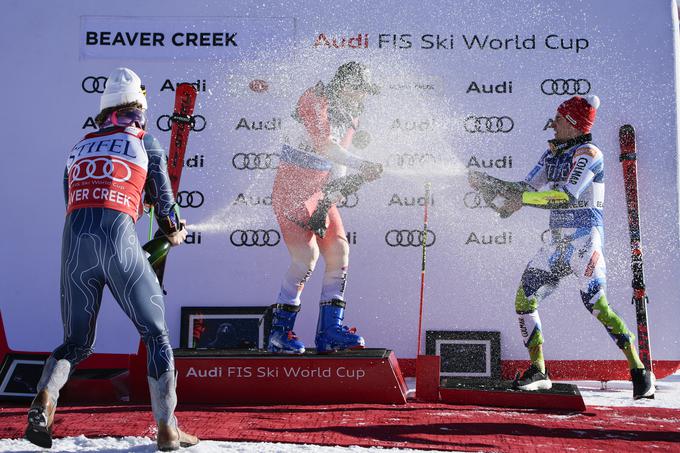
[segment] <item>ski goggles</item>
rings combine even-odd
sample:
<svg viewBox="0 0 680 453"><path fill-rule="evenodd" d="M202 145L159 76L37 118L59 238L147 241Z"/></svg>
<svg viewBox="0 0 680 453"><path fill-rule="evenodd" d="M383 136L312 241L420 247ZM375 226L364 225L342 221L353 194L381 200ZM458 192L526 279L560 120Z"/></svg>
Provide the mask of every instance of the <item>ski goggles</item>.
<svg viewBox="0 0 680 453"><path fill-rule="evenodd" d="M136 123L137 127L146 130L147 118L145 111L140 109L134 109L120 110L112 113L110 117L111 123L116 126L127 127Z"/></svg>

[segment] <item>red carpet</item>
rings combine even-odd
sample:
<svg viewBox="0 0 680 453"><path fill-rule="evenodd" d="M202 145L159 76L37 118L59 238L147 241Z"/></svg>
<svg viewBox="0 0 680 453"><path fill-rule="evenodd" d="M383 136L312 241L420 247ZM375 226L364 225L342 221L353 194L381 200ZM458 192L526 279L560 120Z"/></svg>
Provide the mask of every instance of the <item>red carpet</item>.
<svg viewBox="0 0 680 453"><path fill-rule="evenodd" d="M178 411L179 422L188 431L204 439L238 441L301 443L327 445L349 445L472 451L500 451L545 452L573 450L584 451L680 451L680 410L670 409L625 407L591 408L582 414L554 413L526 410L496 409L438 404L410 403L404 406L358 405L238 407L185 407ZM89 437L110 436L152 436L153 424L148 406L72 406L59 408L55 423L55 437L84 435ZM14 406L0 408L0 438L22 437L26 408Z"/></svg>

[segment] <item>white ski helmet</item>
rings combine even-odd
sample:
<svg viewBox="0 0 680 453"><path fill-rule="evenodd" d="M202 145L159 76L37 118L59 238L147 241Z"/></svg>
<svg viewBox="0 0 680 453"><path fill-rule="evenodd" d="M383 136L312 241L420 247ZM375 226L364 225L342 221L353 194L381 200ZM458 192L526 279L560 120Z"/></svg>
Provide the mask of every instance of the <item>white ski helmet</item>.
<svg viewBox="0 0 680 453"><path fill-rule="evenodd" d="M112 107L132 102L138 102L142 105L143 109L147 108L146 92L138 75L130 69L122 67L114 69L107 79L106 86L100 100L100 111Z"/></svg>

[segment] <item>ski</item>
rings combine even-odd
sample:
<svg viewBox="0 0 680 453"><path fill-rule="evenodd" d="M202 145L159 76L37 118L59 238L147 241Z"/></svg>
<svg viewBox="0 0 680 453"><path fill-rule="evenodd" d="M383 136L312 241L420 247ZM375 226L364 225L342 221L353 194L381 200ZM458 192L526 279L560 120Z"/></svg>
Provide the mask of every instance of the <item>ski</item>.
<svg viewBox="0 0 680 453"><path fill-rule="evenodd" d="M172 124L170 146L168 156L168 170L173 196L177 197L182 172L184 165L184 158L187 146L189 133L194 126L195 122L193 115L197 93L196 87L189 83L179 83L176 88L176 94L173 115L169 118ZM156 238L144 245L144 249L150 254L151 264L162 287L166 260L170 245L167 240L163 241L156 232Z"/></svg>
<svg viewBox="0 0 680 453"><path fill-rule="evenodd" d="M623 171L628 218L631 254L631 267L633 275L632 285L633 291L632 302L635 306L636 313L638 340L638 346L640 358L648 371L653 372L649 335L647 309L648 299L645 286L643 267L643 256L641 242L638 192L636 136L633 126L626 124L619 129L620 153L620 161L623 167Z"/></svg>
<svg viewBox="0 0 680 453"><path fill-rule="evenodd" d="M171 139L169 153L168 169L173 195L177 196L181 176L184 165L184 157L186 150L189 133L192 129L194 125L194 119L193 114L197 93L196 87L188 83L181 83L177 85L174 112L170 119L172 123L171 134Z"/></svg>

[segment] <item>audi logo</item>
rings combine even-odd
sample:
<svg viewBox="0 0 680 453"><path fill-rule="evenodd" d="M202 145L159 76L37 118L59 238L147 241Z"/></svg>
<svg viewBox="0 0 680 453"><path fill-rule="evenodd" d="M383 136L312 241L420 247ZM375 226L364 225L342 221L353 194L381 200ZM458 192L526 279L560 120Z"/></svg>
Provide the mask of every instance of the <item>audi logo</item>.
<svg viewBox="0 0 680 453"><path fill-rule="evenodd" d="M239 170L257 170L274 169L278 168L279 158L279 153L236 153L232 159L232 163L233 167Z"/></svg>
<svg viewBox="0 0 680 453"><path fill-rule="evenodd" d="M84 92L89 93L103 93L106 86L107 77L99 76L89 76L85 77L81 83L81 86Z"/></svg>
<svg viewBox="0 0 680 453"><path fill-rule="evenodd" d="M166 114L158 117L156 124L158 129L162 131L170 131L172 127L171 115ZM200 115L193 115L194 122L191 126L191 130L197 132L203 131L206 126L206 121L204 116Z"/></svg>
<svg viewBox="0 0 680 453"><path fill-rule="evenodd" d="M412 168L418 166L423 166L429 164L436 163L437 159L434 155L427 153L414 154L406 153L394 153L389 155L386 166L390 167L407 168Z"/></svg>
<svg viewBox="0 0 680 453"><path fill-rule="evenodd" d="M231 244L237 247L243 247L241 246L249 247L256 246L260 247L267 246L275 246L279 244L281 238L279 232L275 230L265 230L260 229L256 230L235 230L231 233L230 238Z"/></svg>
<svg viewBox="0 0 680 453"><path fill-rule="evenodd" d="M487 208L489 207L484 201L480 193L475 191L471 191L466 193L464 197L464 205L468 208L472 209L479 208Z"/></svg>
<svg viewBox="0 0 680 453"><path fill-rule="evenodd" d="M541 84L541 91L547 95L584 95L589 93L591 89L591 85L589 81L585 79L546 79Z"/></svg>
<svg viewBox="0 0 680 453"><path fill-rule="evenodd" d="M514 121L509 116L493 117L488 117L469 115L464 121L464 127L467 132L472 133L509 133L514 127Z"/></svg>
<svg viewBox="0 0 680 453"><path fill-rule="evenodd" d="M90 159L86 160L84 159L77 162L73 165L70 171L70 182L76 182L88 179L110 179L117 182L123 182L128 180L132 175L132 171L126 162L118 159L112 158L99 157L99 158ZM121 173L125 176L119 177Z"/></svg>
<svg viewBox="0 0 680 453"><path fill-rule="evenodd" d="M182 208L197 208L203 205L204 201L204 195L199 191L179 191L177 194L176 201L178 205Z"/></svg>
<svg viewBox="0 0 680 453"><path fill-rule="evenodd" d="M411 246L415 247L422 246L423 238L423 231L419 230L398 230L394 229L388 231L385 236L385 240L388 245L394 247L407 247ZM433 246L436 240L436 236L434 232L428 229L427 232L427 240L426 247Z"/></svg>
<svg viewBox="0 0 680 453"><path fill-rule="evenodd" d="M337 203L337 207L342 208L353 208L357 206L359 201L358 195L356 193L352 193L347 196Z"/></svg>

